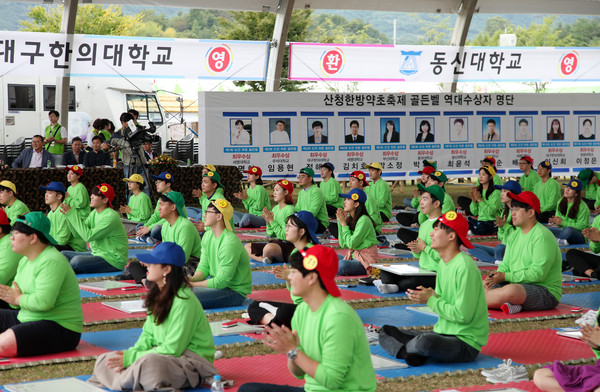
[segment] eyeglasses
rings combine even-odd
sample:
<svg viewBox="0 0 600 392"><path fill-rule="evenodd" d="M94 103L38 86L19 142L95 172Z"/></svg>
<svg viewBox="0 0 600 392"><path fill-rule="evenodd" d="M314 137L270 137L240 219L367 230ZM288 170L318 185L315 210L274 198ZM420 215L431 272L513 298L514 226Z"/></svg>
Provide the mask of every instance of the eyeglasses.
<svg viewBox="0 0 600 392"><path fill-rule="evenodd" d="M216 214L220 214L222 212L210 210L206 210L205 213L205 214L212 213Z"/></svg>

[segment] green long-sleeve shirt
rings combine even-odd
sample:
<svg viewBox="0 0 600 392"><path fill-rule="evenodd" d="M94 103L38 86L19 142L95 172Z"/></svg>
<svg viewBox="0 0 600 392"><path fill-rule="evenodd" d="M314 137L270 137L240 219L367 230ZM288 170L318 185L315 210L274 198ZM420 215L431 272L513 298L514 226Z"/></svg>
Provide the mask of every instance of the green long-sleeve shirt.
<svg viewBox="0 0 600 392"><path fill-rule="evenodd" d="M362 215L357 222L354 231L350 230L350 227L346 225L342 226L338 220L339 243L340 247L346 249L358 250L365 249L373 245L377 245L378 243L372 220L366 215Z"/></svg>
<svg viewBox="0 0 600 392"><path fill-rule="evenodd" d="M74 208L80 217L80 220L84 220L88 217L91 210L90 207L90 197L88 191L82 183L78 183L76 186L71 185L67 188L67 192L69 196L65 198L65 204L69 205L73 210Z"/></svg>
<svg viewBox="0 0 600 392"><path fill-rule="evenodd" d="M600 253L600 242L596 242L590 241L589 244L591 251L595 253ZM597 229L600 230L600 215L599 215L594 218L594 219L592 223L592 227Z"/></svg>
<svg viewBox="0 0 600 392"><path fill-rule="evenodd" d="M369 186L364 189L367 193L373 196L378 203L380 212L383 212L389 220L391 216L392 212L392 201L390 188L387 182L381 178L376 182L372 181Z"/></svg>
<svg viewBox="0 0 600 392"><path fill-rule="evenodd" d="M89 246L93 255L101 257L107 262L117 269L122 270L127 262L128 254L128 238L123 224L117 212L110 208L106 208L99 213L94 209L85 221L80 221L75 211L71 210L67 213L67 221L71 230L78 233L84 241L89 242Z"/></svg>
<svg viewBox="0 0 600 392"><path fill-rule="evenodd" d="M131 209L131 213L127 213L127 218L132 221L137 222L145 223L149 220L152 214L152 207L151 200L147 194L141 191L138 195L131 195L128 202L128 205Z"/></svg>
<svg viewBox="0 0 600 392"><path fill-rule="evenodd" d="M600 172L594 172L594 177L595 181L591 183L588 180L587 184L584 185L584 197L591 200L596 200L598 195L598 187L597 183L600 178Z"/></svg>
<svg viewBox="0 0 600 392"><path fill-rule="evenodd" d="M249 213L258 216L262 216L262 212L265 207L268 208L270 207L270 202L266 189L261 185L257 185L253 188L248 188L246 192L249 198L242 200L245 207Z"/></svg>
<svg viewBox="0 0 600 392"><path fill-rule="evenodd" d="M207 279L207 288L223 289L229 288L237 292L245 297L251 293L251 287L252 281L251 272L251 268L248 254L238 237L232 232L228 230L224 230L222 234L216 239L212 231L207 231L202 238L202 253L197 270L202 272Z"/></svg>
<svg viewBox="0 0 600 392"><path fill-rule="evenodd" d="M83 252L87 251L87 244L77 233L71 230L68 224L66 215L61 212L59 207L56 210L48 212L47 216L51 223L50 234L56 241L60 245L68 245L72 247L75 252Z"/></svg>
<svg viewBox="0 0 600 392"><path fill-rule="evenodd" d="M323 194L327 205L331 205L337 208L343 208L343 199L339 195L342 191L339 182L334 178L330 178L326 181L321 181L319 185L320 189Z"/></svg>
<svg viewBox="0 0 600 392"><path fill-rule="evenodd" d="M442 204L442 214L445 214L447 212L451 211L455 211L455 205L451 196L446 192L444 198L444 200ZM420 205L419 203L418 210L418 219L419 225L423 224L428 218L428 216L427 215L422 213L420 209Z"/></svg>
<svg viewBox="0 0 600 392"><path fill-rule="evenodd" d="M301 351L318 363L314 378L305 373L302 377L305 381L304 390L308 392L324 391L337 392L363 392L375 391L377 385L368 344L365 336L362 322L354 310L347 304L339 298L328 295L318 309L313 312L306 302L299 303L292 319L292 329L297 331Z"/></svg>
<svg viewBox="0 0 600 392"><path fill-rule="evenodd" d="M566 212L564 215L559 212L558 204L561 202L559 201L556 206L555 216L562 218L562 221L560 227L572 227L580 231L586 228L590 227L589 221L590 211L586 203L582 201L579 206L579 210L575 219L568 218L569 212L573 205L573 203L568 203Z"/></svg>
<svg viewBox="0 0 600 392"><path fill-rule="evenodd" d="M464 253L459 253L447 263L440 261L436 279L435 296L431 296L427 303L428 307L440 316L434 327L434 332L442 334L453 335L478 350L487 343L489 334L488 310L481 275L473 259Z"/></svg>
<svg viewBox="0 0 600 392"><path fill-rule="evenodd" d="M275 237L281 240L286 240L285 228L286 222L287 217L295 213L294 205L287 205L282 209L278 204L272 208L273 218L273 222L267 223L266 228L267 235L270 237Z"/></svg>
<svg viewBox="0 0 600 392"><path fill-rule="evenodd" d="M24 256L20 261L14 281L17 283L22 293L19 306L13 308L20 309L17 318L21 323L44 320L54 321L63 327L75 332L82 332L83 319L79 286L76 276L65 257L54 246L47 246L35 259L30 261Z"/></svg>
<svg viewBox="0 0 600 392"><path fill-rule="evenodd" d="M162 226L161 230L162 242L174 242L183 248L186 258L186 263L190 256L194 256L200 258L201 254L201 239L196 228L193 223L186 218L179 216L171 226L167 221Z"/></svg>
<svg viewBox="0 0 600 392"><path fill-rule="evenodd" d="M512 233L506 242L506 248L503 260L499 266L498 271L505 273L505 280L511 283L524 283L544 286L560 302L562 285L562 257L554 235L540 223L537 224L525 235L519 227Z"/></svg>
<svg viewBox="0 0 600 392"><path fill-rule="evenodd" d="M310 187L299 191L295 210L299 211L303 210L311 212L320 223L325 227L329 227L329 220L324 197L322 191L314 184Z"/></svg>
<svg viewBox="0 0 600 392"><path fill-rule="evenodd" d="M23 256L14 252L11 246L11 235L9 234L0 239L0 284L8 286L11 286L14 278L16 274L19 263Z"/></svg>
<svg viewBox="0 0 600 392"><path fill-rule="evenodd" d="M431 239L430 234L433 229L433 225L437 219L437 218L433 219L427 219L420 225L418 234L418 238L422 240L426 244L425 249L421 252L417 254L413 253L419 260L419 267L432 271L438 271L438 265L441 259L438 252L431 248Z"/></svg>
<svg viewBox="0 0 600 392"><path fill-rule="evenodd" d="M539 182L541 181L541 180L537 172L533 170L531 170L528 176L524 174L520 177L519 182L523 191L529 191L534 192L535 185Z"/></svg>
<svg viewBox="0 0 600 392"><path fill-rule="evenodd" d="M502 241L504 243L506 243L506 241L510 236L516 229L514 225L512 225L512 216L510 212L509 212L506 218L506 222L504 226L500 227L498 227L498 231L497 233L498 239Z"/></svg>
<svg viewBox="0 0 600 392"><path fill-rule="evenodd" d="M124 367L129 367L138 359L147 354L159 354L180 357L187 348L212 363L214 359L215 346L210 326L202 306L192 291L186 287L181 287L174 298L168 317L158 326L153 316L149 313L143 327L142 333L134 346L124 351L123 362Z"/></svg>
<svg viewBox="0 0 600 392"><path fill-rule="evenodd" d="M5 206L4 208L11 225L15 225L14 224L16 220L19 215L24 215L30 212L29 208L21 201L16 198L14 202L11 207Z"/></svg>
<svg viewBox="0 0 600 392"><path fill-rule="evenodd" d="M540 208L541 212L554 211L556 208L556 206L561 197L561 191L560 186L556 180L550 177L544 184L541 180L534 185L534 193L540 201Z"/></svg>
<svg viewBox="0 0 600 392"><path fill-rule="evenodd" d="M374 196L371 194L367 193L367 200L365 204L366 209L371 218L375 224L375 231L377 235L381 234L382 230L382 220L378 203Z"/></svg>
<svg viewBox="0 0 600 392"><path fill-rule="evenodd" d="M486 189L482 191L482 199L479 203L471 202L470 207L471 212L478 217L478 221L492 221L501 214L502 204L500 198L500 191L495 189L488 197Z"/></svg>

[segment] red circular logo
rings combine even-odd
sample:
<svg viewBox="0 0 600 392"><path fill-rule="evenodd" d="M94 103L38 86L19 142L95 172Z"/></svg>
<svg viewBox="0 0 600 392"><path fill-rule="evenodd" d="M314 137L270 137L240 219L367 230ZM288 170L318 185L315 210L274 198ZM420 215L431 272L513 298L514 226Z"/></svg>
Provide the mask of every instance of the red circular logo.
<svg viewBox="0 0 600 392"><path fill-rule="evenodd" d="M207 64L210 71L219 73L228 69L231 63L231 54L227 47L221 46L220 47L216 47L209 51L207 55Z"/></svg>
<svg viewBox="0 0 600 392"><path fill-rule="evenodd" d="M344 57L342 53L338 50L330 50L323 55L321 64L323 70L326 74L331 75L338 73L343 67Z"/></svg>
<svg viewBox="0 0 600 392"><path fill-rule="evenodd" d="M579 63L579 57L577 52L573 51L569 53L562 56L560 63L560 72L561 76L568 76L574 73L578 69Z"/></svg>

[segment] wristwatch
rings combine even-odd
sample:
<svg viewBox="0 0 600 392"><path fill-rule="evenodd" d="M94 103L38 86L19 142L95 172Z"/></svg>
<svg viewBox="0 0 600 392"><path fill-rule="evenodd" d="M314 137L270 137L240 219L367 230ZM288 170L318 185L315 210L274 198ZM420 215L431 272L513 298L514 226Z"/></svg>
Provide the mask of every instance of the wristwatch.
<svg viewBox="0 0 600 392"><path fill-rule="evenodd" d="M297 356L299 351L299 347L296 347L296 348L289 351L288 351L287 355L288 359L292 361L296 359Z"/></svg>

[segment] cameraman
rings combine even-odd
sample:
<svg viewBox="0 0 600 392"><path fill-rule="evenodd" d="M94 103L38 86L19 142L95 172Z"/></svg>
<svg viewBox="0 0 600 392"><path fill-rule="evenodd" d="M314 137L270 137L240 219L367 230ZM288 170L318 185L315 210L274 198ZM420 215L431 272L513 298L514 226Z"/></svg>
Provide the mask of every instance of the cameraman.
<svg viewBox="0 0 600 392"><path fill-rule="evenodd" d="M147 163L143 150L141 146L137 146L134 152L128 139L135 130L131 130L128 124L129 121L133 121L134 117L129 113L121 113L120 120L122 127L111 136L110 144L118 148L121 153L121 158L124 165L124 174L125 178L129 178L134 174L140 174L143 178L145 183L149 183L143 166ZM135 160L131 157L135 155Z"/></svg>

